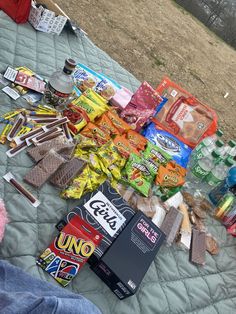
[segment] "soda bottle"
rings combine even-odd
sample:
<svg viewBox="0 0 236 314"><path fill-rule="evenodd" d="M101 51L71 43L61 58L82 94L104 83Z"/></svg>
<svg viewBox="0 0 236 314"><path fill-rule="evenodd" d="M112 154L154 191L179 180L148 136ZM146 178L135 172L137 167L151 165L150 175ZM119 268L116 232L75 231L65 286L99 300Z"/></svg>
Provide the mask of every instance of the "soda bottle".
<svg viewBox="0 0 236 314"><path fill-rule="evenodd" d="M187 175L187 181L189 178L191 182L196 184L202 181L210 172L215 165L215 161L220 157L219 153L214 150L209 156L206 156L201 159L197 160L190 170Z"/></svg>
<svg viewBox="0 0 236 314"><path fill-rule="evenodd" d="M76 63L73 59L69 58L65 60L65 65L63 69L64 70L55 71L57 72L53 73L46 87L46 89L44 95L44 102L48 105L54 106L57 109L64 109L64 107L68 102L70 96L71 96L73 89L74 85L74 81L72 75L76 65Z"/></svg>
<svg viewBox="0 0 236 314"><path fill-rule="evenodd" d="M236 186L236 166L235 166L230 169L229 168L228 174L224 181L219 185L214 188L209 194L209 198L214 205L216 205L225 194L230 191L233 193Z"/></svg>
<svg viewBox="0 0 236 314"><path fill-rule="evenodd" d="M234 165L234 161L229 157L223 161L216 165L205 178L206 183L212 187L216 186L222 182L227 176L229 168L233 166Z"/></svg>

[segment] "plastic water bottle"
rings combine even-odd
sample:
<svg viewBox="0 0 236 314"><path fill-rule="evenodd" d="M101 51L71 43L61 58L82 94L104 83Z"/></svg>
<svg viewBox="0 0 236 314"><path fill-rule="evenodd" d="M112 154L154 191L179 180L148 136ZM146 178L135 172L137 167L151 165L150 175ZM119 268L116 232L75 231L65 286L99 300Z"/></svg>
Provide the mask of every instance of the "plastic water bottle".
<svg viewBox="0 0 236 314"><path fill-rule="evenodd" d="M212 187L214 187L221 183L227 176L229 168L233 166L234 165L234 161L229 157L223 161L216 165L205 178L206 183Z"/></svg>
<svg viewBox="0 0 236 314"><path fill-rule="evenodd" d="M72 93L74 85L74 81L72 75L76 65L76 63L72 58L71 60L70 58L65 60L65 65L63 69L64 70L55 71L57 72L53 73L46 87L46 90L44 96L44 102L48 105L54 106L56 108L63 109L63 106L66 105Z"/></svg>
<svg viewBox="0 0 236 314"><path fill-rule="evenodd" d="M234 158L236 155L236 142L234 140L230 140L225 147L225 154L227 158L227 154L228 155L232 158Z"/></svg>
<svg viewBox="0 0 236 314"><path fill-rule="evenodd" d="M204 180L204 179L210 172L215 165L215 161L220 157L219 153L214 150L209 156L206 156L198 160L197 160L188 173L186 179L187 182L188 180L195 184L200 182Z"/></svg>
<svg viewBox="0 0 236 314"><path fill-rule="evenodd" d="M230 169L229 168L228 174L224 181L219 185L214 188L209 194L209 197L211 201L214 205L217 205L220 200L226 193L230 191L232 192L235 190L236 184L236 166L235 166Z"/></svg>
<svg viewBox="0 0 236 314"><path fill-rule="evenodd" d="M200 150L204 147L214 146L213 147L212 151L214 150L216 141L220 139L223 135L223 131L219 129L218 129L215 134L214 134L203 139L195 149L195 151L199 151Z"/></svg>

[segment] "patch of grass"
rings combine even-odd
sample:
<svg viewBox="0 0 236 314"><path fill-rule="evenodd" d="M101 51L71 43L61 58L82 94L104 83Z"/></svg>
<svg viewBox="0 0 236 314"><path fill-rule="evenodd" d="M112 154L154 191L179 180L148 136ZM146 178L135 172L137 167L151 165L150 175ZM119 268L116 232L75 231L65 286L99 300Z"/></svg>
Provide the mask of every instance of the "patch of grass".
<svg viewBox="0 0 236 314"><path fill-rule="evenodd" d="M193 77L194 78L199 81L203 84L205 85L205 83L201 78L195 71L190 69L189 72Z"/></svg>
<svg viewBox="0 0 236 314"><path fill-rule="evenodd" d="M154 65L159 66L157 67L161 66L165 66L165 62L164 60L153 53L150 54L150 55L154 62Z"/></svg>

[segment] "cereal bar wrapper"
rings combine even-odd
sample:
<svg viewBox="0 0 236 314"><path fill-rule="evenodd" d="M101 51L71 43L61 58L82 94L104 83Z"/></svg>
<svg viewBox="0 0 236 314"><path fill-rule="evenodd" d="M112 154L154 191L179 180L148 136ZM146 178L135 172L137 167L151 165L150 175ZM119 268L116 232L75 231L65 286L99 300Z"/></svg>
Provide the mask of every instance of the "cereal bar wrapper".
<svg viewBox="0 0 236 314"><path fill-rule="evenodd" d="M129 159L125 167L125 174L128 182L131 187L132 185L132 187L143 195L147 197L149 194L150 190L153 180L153 176L148 165L145 160L138 156L134 154L131 154Z"/></svg>
<svg viewBox="0 0 236 314"><path fill-rule="evenodd" d="M102 235L90 225L77 215L75 215L65 227L61 231L50 245L41 255L37 260L37 264L49 274L65 288L77 274L93 253L95 249L100 243L102 239Z"/></svg>

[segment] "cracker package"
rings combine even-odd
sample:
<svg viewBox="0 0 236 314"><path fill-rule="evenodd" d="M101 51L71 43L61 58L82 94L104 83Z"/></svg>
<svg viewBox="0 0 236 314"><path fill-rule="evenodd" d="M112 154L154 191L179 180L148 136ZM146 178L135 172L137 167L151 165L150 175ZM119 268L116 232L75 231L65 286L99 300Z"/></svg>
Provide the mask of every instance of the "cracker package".
<svg viewBox="0 0 236 314"><path fill-rule="evenodd" d="M93 253L95 249L100 243L102 239L102 235L89 224L76 214L61 231L56 238L37 260L37 264L48 273L63 286L67 286L80 270L82 267Z"/></svg>
<svg viewBox="0 0 236 314"><path fill-rule="evenodd" d="M175 135L179 139L193 149L204 137L209 136L215 133L217 129L217 116L214 110L203 104L196 98L166 77L157 88L156 91L168 99L168 100L157 114L155 119L153 121L167 131Z"/></svg>

